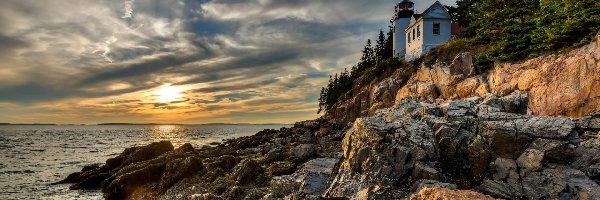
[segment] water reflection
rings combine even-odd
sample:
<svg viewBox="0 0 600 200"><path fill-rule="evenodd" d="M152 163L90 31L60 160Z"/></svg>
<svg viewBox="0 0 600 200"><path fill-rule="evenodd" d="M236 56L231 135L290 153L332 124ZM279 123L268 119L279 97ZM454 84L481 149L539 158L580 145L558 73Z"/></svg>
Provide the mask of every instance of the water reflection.
<svg viewBox="0 0 600 200"><path fill-rule="evenodd" d="M152 140L156 141L160 141L165 140L171 141L175 148L176 148L190 141L190 140L187 136L187 132L185 127L180 125L154 125L150 130Z"/></svg>

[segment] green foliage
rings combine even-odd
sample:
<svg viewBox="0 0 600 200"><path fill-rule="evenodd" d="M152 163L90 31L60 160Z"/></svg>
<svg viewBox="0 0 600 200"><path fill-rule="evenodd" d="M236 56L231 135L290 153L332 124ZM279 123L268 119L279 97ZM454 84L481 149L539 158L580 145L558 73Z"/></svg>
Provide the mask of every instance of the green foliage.
<svg viewBox="0 0 600 200"><path fill-rule="evenodd" d="M537 44L536 50L554 50L567 47L578 46L588 43L590 38L599 31L600 21L600 1L596 0L541 0L540 7L536 20L536 29L533 33L532 39Z"/></svg>
<svg viewBox="0 0 600 200"><path fill-rule="evenodd" d="M457 6L448 8L452 16L452 20L461 24L465 29L460 36L465 39L471 48L479 50L475 64L481 70L489 69L496 62L516 61L567 48L580 46L588 43L590 38L594 36L600 29L600 1L596 0L457 0Z"/></svg>

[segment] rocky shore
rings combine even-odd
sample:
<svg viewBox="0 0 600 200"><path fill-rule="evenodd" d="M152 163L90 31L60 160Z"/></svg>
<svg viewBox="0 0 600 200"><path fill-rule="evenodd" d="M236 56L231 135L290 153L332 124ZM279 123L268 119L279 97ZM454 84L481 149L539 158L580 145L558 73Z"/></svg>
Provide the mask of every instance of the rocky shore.
<svg viewBox="0 0 600 200"><path fill-rule="evenodd" d="M217 146L198 149L186 144L176 149L168 142L153 143L147 146L128 148L119 156L108 160L104 165L86 167L80 172L72 174L60 183L74 183L70 189L101 189L106 199L396 199L409 198L414 199L493 198L518 199L600 199L600 113L577 119L570 118L526 115L528 96L522 93L514 93L503 98L490 94L485 98L475 98L453 101L443 105L423 103L405 98L392 108L378 111L374 116L358 119L349 127L334 127L322 120L301 122L290 128L262 131L255 135L231 140Z"/></svg>
<svg viewBox="0 0 600 200"><path fill-rule="evenodd" d="M217 145L194 149L189 143L177 148L167 141L127 149L102 165L88 166L58 183L72 183L71 189L101 189L106 199L401 199L600 199L600 86L600 36L596 41L572 52L538 58L521 63L499 65L488 74L474 75L470 54L459 54L449 66L441 63L407 71L400 69L391 76L370 85L357 85L354 94L336 105L327 115L318 119L296 123L292 128L262 131L252 136L233 139Z"/></svg>

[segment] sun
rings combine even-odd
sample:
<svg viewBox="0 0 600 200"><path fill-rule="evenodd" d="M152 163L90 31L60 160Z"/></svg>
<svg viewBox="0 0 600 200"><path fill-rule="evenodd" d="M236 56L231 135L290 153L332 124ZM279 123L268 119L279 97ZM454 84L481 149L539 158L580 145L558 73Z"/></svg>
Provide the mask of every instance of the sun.
<svg viewBox="0 0 600 200"><path fill-rule="evenodd" d="M155 91L154 94L157 95L157 100L160 102L166 103L174 101L182 97L182 89L178 87L170 86L165 86Z"/></svg>

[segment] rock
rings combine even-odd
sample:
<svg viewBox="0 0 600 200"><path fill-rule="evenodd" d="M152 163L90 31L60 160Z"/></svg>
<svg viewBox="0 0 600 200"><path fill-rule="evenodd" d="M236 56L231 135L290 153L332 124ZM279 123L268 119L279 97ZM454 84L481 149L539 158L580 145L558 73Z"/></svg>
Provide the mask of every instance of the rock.
<svg viewBox="0 0 600 200"><path fill-rule="evenodd" d="M313 143L317 140L316 139L313 133L311 132L307 132L303 134L298 138L298 141L301 143L307 144L308 143Z"/></svg>
<svg viewBox="0 0 600 200"><path fill-rule="evenodd" d="M441 176L440 171L439 173L436 169L425 164L420 162L417 162L414 167L412 175L412 178L417 179L425 179L436 180L440 180Z"/></svg>
<svg viewBox="0 0 600 200"><path fill-rule="evenodd" d="M173 147L171 143L167 141L163 141L152 143L146 146L128 148L122 152L119 156L107 160L105 165L99 167L95 165L93 166L87 166L82 169L82 171L71 174L65 179L57 183L76 183L69 188L72 189L99 189L102 183L122 167L133 163L147 161L155 158L165 153L173 150Z"/></svg>
<svg viewBox="0 0 600 200"><path fill-rule="evenodd" d="M409 175L416 162L437 158L434 133L425 122L412 119L412 116L417 116L422 109L417 102L406 100L391 110L375 115L380 117L357 119L353 126L346 134L342 144L344 159L333 182L325 194L326 197L344 197L374 199L383 198L392 198L387 188L390 187L389 183L394 183L404 176Z"/></svg>
<svg viewBox="0 0 600 200"><path fill-rule="evenodd" d="M317 146L313 144L304 144L291 148L290 153L295 162L300 163L301 163L317 155Z"/></svg>
<svg viewBox="0 0 600 200"><path fill-rule="evenodd" d="M520 180L519 181L520 177L518 173L517 163L514 160L510 159L498 158L494 161L492 170L493 176L492 175L493 180L499 181L506 182L514 186L518 185Z"/></svg>
<svg viewBox="0 0 600 200"><path fill-rule="evenodd" d="M528 199L558 199L561 192L568 190L568 184L570 179L577 178L581 178L585 177L584 173L580 171L560 165L558 165L551 168L546 168L539 171L531 172L522 177L522 181L524 193ZM600 187L585 184L585 186L588 187L595 188L597 191ZM581 180L577 180L572 183L575 185L582 182ZM577 196L577 194L571 193L570 196ZM589 183L587 180L582 183ZM589 188L584 190L589 191Z"/></svg>
<svg viewBox="0 0 600 200"><path fill-rule="evenodd" d="M481 185L476 187L475 190L484 194L486 194L494 197L506 199L520 199L524 198L520 191L514 188L510 185L504 182L491 180L484 180L482 184Z"/></svg>
<svg viewBox="0 0 600 200"><path fill-rule="evenodd" d="M422 189L429 188L445 188L454 190L458 189L458 186L454 184L440 182L436 180L420 179L422 180L417 181L412 187L411 191L415 193L422 190Z"/></svg>
<svg viewBox="0 0 600 200"><path fill-rule="evenodd" d="M447 110L447 114L449 118L454 118L468 116L476 116L477 112L474 108L474 102L472 101L463 100L460 100L456 101L452 101L448 106Z"/></svg>
<svg viewBox="0 0 600 200"><path fill-rule="evenodd" d="M533 117L525 119L517 119L515 122L517 128L519 132L524 133L533 138L559 139L566 139L570 135L575 133L575 122L568 118L539 117Z"/></svg>
<svg viewBox="0 0 600 200"><path fill-rule="evenodd" d="M266 183L265 171L262 168L256 161L252 160L245 160L238 164L234 170L233 176L237 184L244 186L246 185L255 184L261 185Z"/></svg>
<svg viewBox="0 0 600 200"><path fill-rule="evenodd" d="M325 192L332 180L333 170L338 160L336 159L321 158L317 158L306 162L301 170L303 176L301 177L300 190L301 191L306 194L311 195L321 196Z"/></svg>
<svg viewBox="0 0 600 200"><path fill-rule="evenodd" d="M268 172L273 176L289 175L294 173L296 170L296 164L292 162L286 161L278 161L280 162L276 162L272 163L268 169Z"/></svg>
<svg viewBox="0 0 600 200"><path fill-rule="evenodd" d="M278 147L279 148L274 148L272 149L266 154L265 159L267 162L280 161L286 159L287 156L286 153L283 149Z"/></svg>
<svg viewBox="0 0 600 200"><path fill-rule="evenodd" d="M234 156L228 155L222 155L224 156L220 156L213 160L209 163L207 163L207 167L209 170L213 170L217 168L223 169L224 170L228 170L232 169L236 166L238 162L236 158Z"/></svg>
<svg viewBox="0 0 600 200"><path fill-rule="evenodd" d="M416 194L411 195L410 200L429 200L433 199L438 200L445 200L466 199L490 200L494 200L494 198L477 192L466 190L453 190L445 188L424 188Z"/></svg>
<svg viewBox="0 0 600 200"><path fill-rule="evenodd" d="M516 161L522 173L526 173L532 171L538 170L542 168L542 163L544 156L544 152L536 149L527 149Z"/></svg>
<svg viewBox="0 0 600 200"><path fill-rule="evenodd" d="M159 186L162 188L167 189L174 185L176 183L185 178L190 176L190 174L194 174L204 169L202 161L198 158L194 156L183 158L178 160L174 160L168 163L167 163L165 171L162 176L160 182Z"/></svg>
<svg viewBox="0 0 600 200"><path fill-rule="evenodd" d="M183 179L195 174L200 173L203 168L202 163L199 159L190 156L188 153L195 151L191 145L187 144L177 149L173 150L153 159L140 162L136 162L119 169L101 184L105 199L145 198L149 193L144 191L150 190L150 188L159 193L166 191L169 187ZM152 144L148 146L156 146L156 144ZM140 148L144 150L149 148Z"/></svg>
<svg viewBox="0 0 600 200"><path fill-rule="evenodd" d="M209 193L205 193L203 194L194 194L189 197L189 199L194 200L221 200L222 198L216 195Z"/></svg>
<svg viewBox="0 0 600 200"><path fill-rule="evenodd" d="M168 141L162 141L160 142L156 142L146 146L144 146L136 150L124 160L123 165L127 165L132 163L144 161L152 159L157 157L167 152L174 150L174 148L172 144ZM191 147L191 144L189 147L185 145L182 147L187 148Z"/></svg>
<svg viewBox="0 0 600 200"><path fill-rule="evenodd" d="M527 94L519 91L517 90L511 94L500 98L504 112L513 113L523 114L527 114L528 104L529 98Z"/></svg>
<svg viewBox="0 0 600 200"><path fill-rule="evenodd" d="M484 121L479 124L479 131L481 135L485 140L487 144L490 148L494 155L498 157L510 159L515 159L527 148L529 143L532 140L527 136L522 134L518 134L518 129L515 121L509 120L503 120L501 121Z"/></svg>

